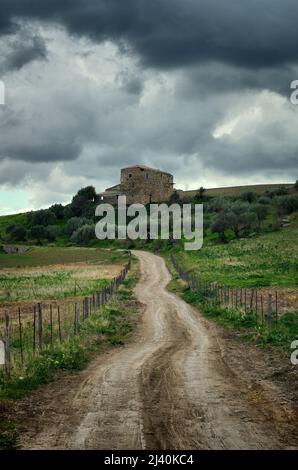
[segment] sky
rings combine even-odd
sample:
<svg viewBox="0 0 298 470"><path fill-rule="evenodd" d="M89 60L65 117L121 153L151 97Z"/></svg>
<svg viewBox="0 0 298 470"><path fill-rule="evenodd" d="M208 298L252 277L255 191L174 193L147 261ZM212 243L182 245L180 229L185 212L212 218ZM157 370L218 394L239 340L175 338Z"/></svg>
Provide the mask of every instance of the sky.
<svg viewBox="0 0 298 470"><path fill-rule="evenodd" d="M98 192L119 182L120 168L133 164L145 164L173 173L177 189L254 184L292 182L298 178L298 106L291 103L291 82L298 79L298 0L137 0L0 0L0 81L5 85L5 104L0 106L0 215L45 207L57 202L68 203L77 190L86 185L94 185Z"/></svg>

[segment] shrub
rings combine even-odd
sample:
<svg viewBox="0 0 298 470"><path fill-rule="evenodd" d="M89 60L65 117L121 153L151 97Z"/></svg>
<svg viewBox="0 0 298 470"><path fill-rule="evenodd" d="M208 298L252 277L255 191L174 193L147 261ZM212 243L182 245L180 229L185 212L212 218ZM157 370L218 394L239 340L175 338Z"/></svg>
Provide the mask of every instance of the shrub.
<svg viewBox="0 0 298 470"><path fill-rule="evenodd" d="M214 198L204 207L206 208L206 212L214 212L218 213L225 210L228 210L230 204L229 203L225 198L221 197L216 197L218 198Z"/></svg>
<svg viewBox="0 0 298 470"><path fill-rule="evenodd" d="M268 208L266 205L262 204L254 204L253 206L252 204L251 210L256 214L259 224L265 219L268 214Z"/></svg>
<svg viewBox="0 0 298 470"><path fill-rule="evenodd" d="M240 198L241 200L246 202L251 203L255 202L257 200L257 196L256 192L252 191L247 191L240 194Z"/></svg>
<svg viewBox="0 0 298 470"><path fill-rule="evenodd" d="M95 239L95 226L93 225L83 225L83 226L79 228L72 234L71 239L72 242L79 244L87 243Z"/></svg>
<svg viewBox="0 0 298 470"><path fill-rule="evenodd" d="M70 236L79 228L85 225L90 225L91 223L91 221L85 218L77 217L71 217L73 218L69 219L65 227L65 233L69 236Z"/></svg>
<svg viewBox="0 0 298 470"><path fill-rule="evenodd" d="M270 189L272 190L267 190L265 193L266 196L272 199L275 197L279 196L283 196L288 194L288 189L285 187L278 187L280 188Z"/></svg>
<svg viewBox="0 0 298 470"><path fill-rule="evenodd" d="M261 196L263 197L260 197L258 201L260 205L261 204L266 205L270 205L272 202L271 198L265 196Z"/></svg>
<svg viewBox="0 0 298 470"><path fill-rule="evenodd" d="M50 241L55 241L61 234L61 229L59 226L55 225L51 226L46 227L47 238L46 236L46 238Z"/></svg>
<svg viewBox="0 0 298 470"><path fill-rule="evenodd" d="M55 213L48 209L44 209L46 210L39 210L34 212L30 212L27 217L28 217L28 222L29 222L31 226L44 226L53 225L56 223L57 219Z"/></svg>
<svg viewBox="0 0 298 470"><path fill-rule="evenodd" d="M6 228L6 232L9 237L12 241L25 241L27 238L27 231L23 225L19 224L11 224Z"/></svg>
<svg viewBox="0 0 298 470"><path fill-rule="evenodd" d="M290 214L297 210L298 210L298 196L296 195L289 195L285 196L282 196L276 197L274 202L277 206L279 214L282 215Z"/></svg>
<svg viewBox="0 0 298 470"><path fill-rule="evenodd" d="M214 221L211 226L211 231L219 234L221 241L225 241L226 240L225 231L230 228L234 226L236 222L236 218L234 213L230 211L223 211L217 215Z"/></svg>
<svg viewBox="0 0 298 470"><path fill-rule="evenodd" d="M32 239L36 239L39 243L43 240L47 239L48 235L47 229L45 226L41 225L34 225L30 230L30 236Z"/></svg>

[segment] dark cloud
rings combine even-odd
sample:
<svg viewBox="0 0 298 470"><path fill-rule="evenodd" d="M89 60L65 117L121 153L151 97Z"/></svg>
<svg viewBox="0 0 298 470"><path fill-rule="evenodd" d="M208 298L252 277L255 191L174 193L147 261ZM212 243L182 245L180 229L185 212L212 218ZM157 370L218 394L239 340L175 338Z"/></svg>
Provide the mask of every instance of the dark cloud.
<svg viewBox="0 0 298 470"><path fill-rule="evenodd" d="M128 0L1 0L0 33L0 71L11 71L4 78L7 91L7 105L0 108L0 185L25 186L34 196L37 205L46 201L67 200L81 185L94 184L99 191L118 182L120 168L129 164L142 163L173 172L176 181L188 184L192 187L258 182L292 180L297 167L297 147L298 107L290 104L290 82L298 77L298 29L295 23L298 13L297 0ZM37 60L45 61L39 66L29 64Z"/></svg>
<svg viewBox="0 0 298 470"><path fill-rule="evenodd" d="M20 70L24 66L29 63L36 60L45 60L47 57L47 51L46 44L43 38L38 36L34 36L31 38L26 38L22 37L15 41L13 43L10 51L7 55L4 61L3 68L8 71L15 70Z"/></svg>
<svg viewBox="0 0 298 470"><path fill-rule="evenodd" d="M242 0L227 0L223 1L213 0L73 0L1 0L1 12L0 29L4 32L13 27L13 19L18 18L36 18L42 20L58 21L65 25L71 33L88 36L97 41L108 39L129 44L140 56L144 63L155 67L168 68L187 65L210 60L219 61L250 68L269 67L298 61L298 30L297 26L298 8L297 0Z"/></svg>

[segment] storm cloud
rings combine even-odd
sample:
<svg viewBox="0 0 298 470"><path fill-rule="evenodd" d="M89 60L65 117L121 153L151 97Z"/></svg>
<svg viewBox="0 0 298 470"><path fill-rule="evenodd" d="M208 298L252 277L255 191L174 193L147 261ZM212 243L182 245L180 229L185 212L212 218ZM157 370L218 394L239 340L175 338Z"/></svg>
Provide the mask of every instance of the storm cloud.
<svg viewBox="0 0 298 470"><path fill-rule="evenodd" d="M298 147L297 142L298 108L289 101L291 80L298 79L298 0L138 0L1 0L0 31L0 74L6 84L6 107L0 107L0 188L28 188L33 206L59 201L66 202L81 185L94 184L99 191L118 182L120 167L135 163L145 163L174 173L177 186L192 188L220 185L291 181L297 168Z"/></svg>
<svg viewBox="0 0 298 470"><path fill-rule="evenodd" d="M58 0L2 0L0 28L4 32L13 30L15 18L31 18L46 21L59 22L67 27L72 34L85 35L97 41L109 39L125 43L138 53L143 62L148 65L164 68L182 66L212 60L253 68L296 62L298 57L298 30L297 25L298 5L296 0L260 0L256 1L246 0L240 2L236 0L124 0L67 0L62 2Z"/></svg>

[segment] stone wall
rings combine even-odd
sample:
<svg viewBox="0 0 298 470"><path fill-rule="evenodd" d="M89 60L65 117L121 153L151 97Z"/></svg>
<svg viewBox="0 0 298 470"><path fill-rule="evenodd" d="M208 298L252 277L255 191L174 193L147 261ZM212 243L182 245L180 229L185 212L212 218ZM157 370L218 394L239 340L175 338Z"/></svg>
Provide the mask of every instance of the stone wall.
<svg viewBox="0 0 298 470"><path fill-rule="evenodd" d="M168 201L173 192L173 175L153 169L140 166L136 166L134 167L126 168L121 170L121 192L126 195L128 204L136 203L147 204L151 202L159 202L157 203Z"/></svg>

